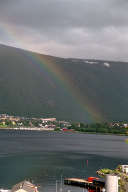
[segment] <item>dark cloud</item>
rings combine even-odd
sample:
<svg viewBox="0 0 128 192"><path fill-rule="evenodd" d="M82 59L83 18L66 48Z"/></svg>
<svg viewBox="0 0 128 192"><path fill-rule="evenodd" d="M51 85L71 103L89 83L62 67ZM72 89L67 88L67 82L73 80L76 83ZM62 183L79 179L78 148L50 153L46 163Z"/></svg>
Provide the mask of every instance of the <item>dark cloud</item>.
<svg viewBox="0 0 128 192"><path fill-rule="evenodd" d="M9 4L8 2L8 6L6 6L4 11L6 19L13 23L14 24L20 24L29 26L33 27L37 27L41 28L45 27L49 29L49 28L64 27L62 28L73 27L89 27L96 28L109 26L113 26L127 25L128 14L127 13L128 4L125 0L124 3L120 4L120 1L111 0L103 0L105 1L97 0L81 0L77 1L69 0L49 0L45 1L39 0L38 1L32 0L22 0L17 1L17 4L14 0ZM1 12L3 12L2 9Z"/></svg>
<svg viewBox="0 0 128 192"><path fill-rule="evenodd" d="M128 48L128 40L127 36L128 30L128 14L127 12L128 8L128 4L127 0L59 0L14 0L0 0L0 21L3 25L0 25L0 29L4 27L10 30L13 37L10 42L11 43L16 45L16 41L18 46L24 48L60 56L89 58L90 57L99 58L122 59L126 59L126 53L124 49Z"/></svg>

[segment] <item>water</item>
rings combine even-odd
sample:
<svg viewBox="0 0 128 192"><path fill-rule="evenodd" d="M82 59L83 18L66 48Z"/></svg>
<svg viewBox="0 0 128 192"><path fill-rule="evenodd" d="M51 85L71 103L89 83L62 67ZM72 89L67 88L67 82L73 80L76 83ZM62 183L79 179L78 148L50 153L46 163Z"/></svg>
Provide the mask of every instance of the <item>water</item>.
<svg viewBox="0 0 128 192"><path fill-rule="evenodd" d="M60 192L61 184L60 186L61 174L63 178L68 177L73 177L86 178L89 176L96 176L96 170L107 167L111 169L115 168L119 164L127 164L128 160L128 146L125 142L126 137L124 136L94 135L75 133L38 132L34 131L9 131L0 131L0 187L2 191L6 189L10 189L12 185L13 185L25 179L30 179L34 183L40 186L38 190L45 192L52 192L56 191L56 179L58 184L58 191ZM63 191L81 192L84 190L81 188L67 186L63 186ZM86 162L88 159L88 167Z"/></svg>

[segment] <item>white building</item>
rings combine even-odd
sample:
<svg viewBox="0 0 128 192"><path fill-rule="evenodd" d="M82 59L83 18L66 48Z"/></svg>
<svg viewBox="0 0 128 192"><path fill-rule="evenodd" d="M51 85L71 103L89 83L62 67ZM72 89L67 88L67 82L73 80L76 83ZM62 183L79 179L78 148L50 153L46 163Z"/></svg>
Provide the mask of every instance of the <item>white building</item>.
<svg viewBox="0 0 128 192"><path fill-rule="evenodd" d="M28 181L23 181L13 186L13 189L12 187L11 192L38 192L37 189L37 187Z"/></svg>
<svg viewBox="0 0 128 192"><path fill-rule="evenodd" d="M56 118L41 118L42 122L43 123L52 122L56 122Z"/></svg>
<svg viewBox="0 0 128 192"><path fill-rule="evenodd" d="M106 175L105 182L105 184L106 192L118 192L118 176L109 174L110 175Z"/></svg>
<svg viewBox="0 0 128 192"><path fill-rule="evenodd" d="M128 165L121 165L122 171L123 172L127 174L128 174Z"/></svg>

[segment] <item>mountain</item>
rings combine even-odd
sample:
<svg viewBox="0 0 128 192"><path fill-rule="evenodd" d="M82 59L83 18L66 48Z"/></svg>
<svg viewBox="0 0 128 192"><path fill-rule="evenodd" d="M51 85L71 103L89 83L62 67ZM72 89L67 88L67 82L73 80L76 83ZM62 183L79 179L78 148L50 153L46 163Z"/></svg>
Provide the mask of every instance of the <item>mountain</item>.
<svg viewBox="0 0 128 192"><path fill-rule="evenodd" d="M22 116L51 117L57 117L57 119L61 119L88 122L92 121L117 120L123 120L128 119L128 63L124 62L120 62L96 60L82 59L66 58L62 58L45 55L10 47L4 45L0 45L0 113L5 113Z"/></svg>

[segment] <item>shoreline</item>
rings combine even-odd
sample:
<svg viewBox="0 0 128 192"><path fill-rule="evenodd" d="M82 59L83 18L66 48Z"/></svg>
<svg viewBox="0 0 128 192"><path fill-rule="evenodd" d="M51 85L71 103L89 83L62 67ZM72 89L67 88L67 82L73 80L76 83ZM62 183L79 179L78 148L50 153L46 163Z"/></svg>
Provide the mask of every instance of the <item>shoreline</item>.
<svg viewBox="0 0 128 192"><path fill-rule="evenodd" d="M122 136L128 136L128 134L119 134L107 133L93 132L94 133L90 132L76 132L79 133L85 134L89 134L92 135L90 134L94 135L92 134L97 135L109 135Z"/></svg>
<svg viewBox="0 0 128 192"><path fill-rule="evenodd" d="M0 130L11 130L18 131L16 130L25 131L49 131L53 132L54 130L54 132L69 133L78 133L83 134L98 135L109 135L113 136L111 135L118 136L128 136L128 134L119 134L107 133L93 132L94 133L90 132L86 132L74 131L64 132L66 131L57 131L52 128L44 128L32 127L34 128L30 127L14 127L16 128L8 127L4 128L0 127Z"/></svg>
<svg viewBox="0 0 128 192"><path fill-rule="evenodd" d="M21 130L25 131L23 130L30 131L54 131L53 128L44 128L32 127L34 128L30 127L17 127L13 128L9 127L4 128L0 127L0 130L19 130L23 131Z"/></svg>

